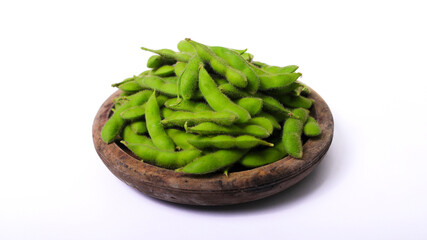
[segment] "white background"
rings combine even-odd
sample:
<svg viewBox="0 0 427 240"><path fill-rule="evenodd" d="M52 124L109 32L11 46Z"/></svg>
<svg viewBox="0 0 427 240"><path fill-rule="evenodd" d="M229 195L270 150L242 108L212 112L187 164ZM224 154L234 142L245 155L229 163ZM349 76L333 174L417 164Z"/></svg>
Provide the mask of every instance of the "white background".
<svg viewBox="0 0 427 240"><path fill-rule="evenodd" d="M427 239L427 171L426 142L427 20L425 1L217 1L213 2L195 1L42 1L0 1L0 15L1 145L0 184L0 239L167 239L332 239ZM183 206L152 199L132 189L112 175L94 151L91 133L92 123L98 109L105 99L116 90L109 85L145 70L146 61L151 54L140 50L139 46L176 49L176 43L187 37L206 44L248 49L258 60L274 65L299 64L305 82L318 92L330 106L335 120L335 132L332 146L320 166L303 182L275 196L256 202L230 207L208 208Z"/></svg>

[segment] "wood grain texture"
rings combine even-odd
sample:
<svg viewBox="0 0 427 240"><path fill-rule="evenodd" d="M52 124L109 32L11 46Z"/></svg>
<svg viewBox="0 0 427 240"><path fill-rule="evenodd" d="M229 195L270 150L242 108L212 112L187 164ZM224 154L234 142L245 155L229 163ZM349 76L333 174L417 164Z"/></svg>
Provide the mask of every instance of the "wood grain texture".
<svg viewBox="0 0 427 240"><path fill-rule="evenodd" d="M315 169L330 147L333 136L334 124L331 112L325 101L312 89L309 97L316 101L311 109L311 115L315 117L322 129L322 134L315 138L311 138L305 141L303 159L296 159L288 156L274 163L254 169L230 173L228 177L221 173L199 176L195 176L157 167L140 161L116 143L107 144L102 141L100 134L102 129L110 114L113 103L113 99L119 95L119 91L110 96L101 106L95 118L92 131L95 148L99 156L110 171L123 182L152 197L172 202L183 204L213 206L238 204L264 198L282 191L299 182Z"/></svg>

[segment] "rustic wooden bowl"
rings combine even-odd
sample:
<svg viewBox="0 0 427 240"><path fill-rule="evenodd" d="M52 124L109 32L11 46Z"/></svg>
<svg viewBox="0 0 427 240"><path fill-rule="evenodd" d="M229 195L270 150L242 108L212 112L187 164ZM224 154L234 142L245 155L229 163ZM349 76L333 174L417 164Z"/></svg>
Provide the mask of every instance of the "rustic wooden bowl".
<svg viewBox="0 0 427 240"><path fill-rule="evenodd" d="M152 197L171 202L193 205L204 205L208 206L237 204L261 199L282 191L302 180L318 165L331 145L334 127L332 114L326 103L313 89L309 97L316 100L310 112L315 117L323 131L319 137L309 139L305 142L303 159L296 159L288 156L278 161L265 166L243 171L233 172L226 176L220 173L198 176L189 175L158 167L142 162L136 158L118 143L106 144L102 141L100 134L102 128L110 115L111 109L113 105L112 100L119 95L119 91L110 96L99 109L93 124L93 139L96 150L103 162L114 175L127 184Z"/></svg>

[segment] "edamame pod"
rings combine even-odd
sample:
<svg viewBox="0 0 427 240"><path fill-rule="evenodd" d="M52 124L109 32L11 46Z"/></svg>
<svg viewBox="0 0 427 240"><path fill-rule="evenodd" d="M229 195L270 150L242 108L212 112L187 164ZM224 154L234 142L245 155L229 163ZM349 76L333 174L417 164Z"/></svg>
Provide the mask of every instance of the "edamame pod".
<svg viewBox="0 0 427 240"><path fill-rule="evenodd" d="M240 71L236 69L231 67L225 60L219 57L208 47L200 43L193 41L189 39L186 39L194 48L199 56L203 62L207 63L211 66L214 71L224 76L229 82L237 87L244 88L247 86L248 82L246 76Z"/></svg>
<svg viewBox="0 0 427 240"><path fill-rule="evenodd" d="M119 87L120 85L130 81L133 81L135 77L134 75L133 77L127 78L122 81L118 83L115 83L110 86L114 87Z"/></svg>
<svg viewBox="0 0 427 240"><path fill-rule="evenodd" d="M165 58L182 62L188 62L189 60L192 56L191 54L180 52L175 52L172 50L168 49L164 49L156 50L150 49L143 47L141 47L141 49L155 53Z"/></svg>
<svg viewBox="0 0 427 240"><path fill-rule="evenodd" d="M307 121L305 125L304 126L304 134L309 137L315 137L321 134L322 131L319 125L315 119L313 117L309 116Z"/></svg>
<svg viewBox="0 0 427 240"><path fill-rule="evenodd" d="M164 77L170 76L174 74L174 67L170 65L164 65L160 67L151 73L157 76Z"/></svg>
<svg viewBox="0 0 427 240"><path fill-rule="evenodd" d="M164 107L160 109L161 115L162 118L166 118L172 115L175 111L172 110Z"/></svg>
<svg viewBox="0 0 427 240"><path fill-rule="evenodd" d="M285 121L283 129L283 134L282 139L284 147L287 153L291 156L297 158L302 158L303 153L303 149L301 137L304 125L309 115L309 110L302 108L297 108L292 111L294 115L298 117L298 119L293 118L289 118Z"/></svg>
<svg viewBox="0 0 427 240"><path fill-rule="evenodd" d="M275 117L270 114L269 114L265 112L261 112L256 116L262 117L268 119L271 123L274 129L281 129L281 126Z"/></svg>
<svg viewBox="0 0 427 240"><path fill-rule="evenodd" d="M188 126L192 126L204 122L213 122L220 125L230 125L234 123L237 119L237 115L231 112L218 112L212 111L194 112L180 111L176 111L166 118L160 121L165 126L178 126L183 127L186 122Z"/></svg>
<svg viewBox="0 0 427 240"><path fill-rule="evenodd" d="M260 138L266 138L270 135L268 131L264 128L258 125L239 125L223 126L210 122L204 122L192 127L188 127L184 126L187 132L200 134L201 135L215 135L219 134L232 135L249 135L254 136Z"/></svg>
<svg viewBox="0 0 427 240"><path fill-rule="evenodd" d="M218 86L218 88L219 90L226 95L231 98L234 99L246 97L250 97L251 95L248 93L242 90L237 88L231 84L229 83L223 83Z"/></svg>
<svg viewBox="0 0 427 240"><path fill-rule="evenodd" d="M172 99L167 100L164 105L168 108L173 110L180 111L200 112L201 111L212 111L212 108L210 107L206 104L202 102L197 102L189 100L180 99L174 98L170 98Z"/></svg>
<svg viewBox="0 0 427 240"><path fill-rule="evenodd" d="M176 76L179 77L184 71L186 67L187 63L183 62L178 62L175 64L174 71Z"/></svg>
<svg viewBox="0 0 427 240"><path fill-rule="evenodd" d="M143 104L139 106L135 106L127 109L120 114L121 117L126 120L135 120L140 118L145 115L145 104Z"/></svg>
<svg viewBox="0 0 427 240"><path fill-rule="evenodd" d="M242 165L249 168L253 168L263 166L277 161L285 157L287 154L285 150L284 146L281 142L277 144L272 148L268 148L261 150L252 150L245 155L240 161L241 165Z"/></svg>
<svg viewBox="0 0 427 240"><path fill-rule="evenodd" d="M119 85L118 88L121 90L125 92L134 92L139 91L143 89L135 80L132 80Z"/></svg>
<svg viewBox="0 0 427 240"><path fill-rule="evenodd" d="M260 90L269 90L277 88L282 88L288 86L297 80L302 74L300 73L280 73L282 74L278 74L258 75L258 76L260 80Z"/></svg>
<svg viewBox="0 0 427 240"><path fill-rule="evenodd" d="M137 134L143 134L147 133L147 130L145 121L139 120L140 121L136 121L132 122L129 124L132 130L133 131Z"/></svg>
<svg viewBox="0 0 427 240"><path fill-rule="evenodd" d="M142 105L131 107L123 111L120 115L123 119L128 120L135 120L140 118L145 115L145 104L142 104ZM157 102L160 108L168 99L168 97L164 95L159 94L157 97Z"/></svg>
<svg viewBox="0 0 427 240"><path fill-rule="evenodd" d="M189 61L184 71L180 76L178 81L179 91L180 95L186 100L193 98L193 96L196 92L198 83L199 69L199 64L201 63L201 59L197 56L193 56Z"/></svg>
<svg viewBox="0 0 427 240"><path fill-rule="evenodd" d="M258 125L266 129L269 134L272 134L273 130L273 126L271 122L267 118L261 117L253 117L255 118L251 118L247 123L248 124Z"/></svg>
<svg viewBox="0 0 427 240"><path fill-rule="evenodd" d="M292 113L291 110L288 109L283 106L279 101L274 98L270 96L264 95L259 94L258 96L263 100L263 110L267 112L272 113L276 115L278 115L282 118L292 117Z"/></svg>
<svg viewBox="0 0 427 240"><path fill-rule="evenodd" d="M303 96L301 96L290 94L286 94L288 95L283 95L279 97L278 98L279 101L285 105L290 107L297 108L303 108L310 109L314 101L313 99L307 98Z"/></svg>
<svg viewBox="0 0 427 240"><path fill-rule="evenodd" d="M157 103L155 92L153 93L145 105L145 116L147 128L149 134L155 146L160 149L173 151L176 148L173 142L166 133L161 122L160 112L159 107Z"/></svg>
<svg viewBox="0 0 427 240"><path fill-rule="evenodd" d="M143 135L136 134L132 129L130 125L127 125L123 130L122 135L122 139L128 143L141 144L149 145L150 146L154 147L154 145L152 141L147 137Z"/></svg>
<svg viewBox="0 0 427 240"><path fill-rule="evenodd" d="M122 104L120 107L116 108L113 114L110 118L105 124L101 132L101 137L104 142L108 144L112 142L120 132L122 128L125 121L124 119L120 117L121 112L131 107L140 105L146 102L149 98L153 91L145 90L139 92L135 94L130 97L128 102Z"/></svg>
<svg viewBox="0 0 427 240"><path fill-rule="evenodd" d="M249 97L245 97L245 98L238 99L236 102L236 104L242 107L246 110L248 111L251 116L254 116L260 112L263 107L263 100L260 98Z"/></svg>
<svg viewBox="0 0 427 240"><path fill-rule="evenodd" d="M184 132L177 129L169 128L171 129L166 129L166 132L168 135L172 140L174 142L178 149L184 149L182 150L190 149L194 149L194 146L189 143L188 140L197 136L193 134Z"/></svg>
<svg viewBox="0 0 427 240"><path fill-rule="evenodd" d="M238 105L234 103L228 98L220 92L215 83L203 66L201 64L199 72L199 88L202 94L210 107L216 111L230 111L236 114L238 117L237 123L243 123L248 121L251 117L249 113L245 109Z"/></svg>
<svg viewBox="0 0 427 240"><path fill-rule="evenodd" d="M224 149L238 148L239 149L247 149L252 148L259 145L263 145L268 146L273 148L274 144L268 142L249 135L244 135L236 137L225 135L219 135L211 137L207 136L196 136L188 140L189 143L195 147L201 149L211 148Z"/></svg>
<svg viewBox="0 0 427 240"><path fill-rule="evenodd" d="M150 68L158 68L164 65L170 65L175 63L176 62L175 60L167 59L159 55L154 55L150 57L147 62L147 67Z"/></svg>
<svg viewBox="0 0 427 240"><path fill-rule="evenodd" d="M155 76L146 76L144 77L138 77L136 78L136 82L142 87L152 89L157 91L165 95L174 97L177 96L178 92L177 84L175 83L169 83L164 81L161 77ZM199 99L202 98L201 93L197 92L194 96L195 99Z"/></svg>
<svg viewBox="0 0 427 240"><path fill-rule="evenodd" d="M283 118L287 117L292 116L291 111L288 109L284 108L282 104L279 101L272 97L264 94L258 93L257 92L254 96L262 99L262 107L265 111L273 113L278 114ZM239 98L250 97L251 95L246 92L239 89L228 83L224 83L226 84L221 84L218 88L220 91L229 97L233 99Z"/></svg>
<svg viewBox="0 0 427 240"><path fill-rule="evenodd" d="M177 47L180 52L194 53L196 52L192 45L188 42L185 40L183 40L178 43Z"/></svg>
<svg viewBox="0 0 427 240"><path fill-rule="evenodd" d="M266 71L274 74L279 73L292 73L296 71L299 67L295 65L289 65L284 67L272 66L265 66L261 68Z"/></svg>
<svg viewBox="0 0 427 240"><path fill-rule="evenodd" d="M174 169L182 167L188 164L201 155L201 151L196 149L192 149L175 152L174 151L160 150L154 147L148 145L142 144L127 143L124 141L121 142L128 148L137 156L143 161L149 162L160 167L162 167L170 169Z"/></svg>
<svg viewBox="0 0 427 240"><path fill-rule="evenodd" d="M241 71L246 77L248 83L246 89L250 94L252 94L256 93L259 87L260 83L260 81L258 77L255 73L250 67L245 59L239 54L235 51L223 47L213 46L215 47L210 47L215 54L223 59L232 67L236 69Z"/></svg>
<svg viewBox="0 0 427 240"><path fill-rule="evenodd" d="M252 64L248 64L254 72L258 75L260 81L260 85L259 89L262 90L273 90L287 88L293 84L302 74L300 73L279 73L273 74L262 69ZM291 91L294 89L290 90Z"/></svg>
<svg viewBox="0 0 427 240"><path fill-rule="evenodd" d="M183 167L184 168L177 169L177 171L185 173L194 174L204 174L214 172L218 170L229 166L235 163L241 159L243 155L248 151L246 150L232 149L234 150L219 150L215 152L207 154L203 156L197 158Z"/></svg>

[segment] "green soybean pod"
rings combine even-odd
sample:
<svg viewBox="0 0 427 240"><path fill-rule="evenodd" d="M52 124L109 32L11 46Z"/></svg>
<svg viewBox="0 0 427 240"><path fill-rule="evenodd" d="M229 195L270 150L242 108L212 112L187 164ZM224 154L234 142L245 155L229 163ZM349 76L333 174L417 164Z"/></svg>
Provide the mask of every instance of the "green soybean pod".
<svg viewBox="0 0 427 240"><path fill-rule="evenodd" d="M179 129L169 128L171 129L166 129L166 132L168 135L170 137L177 147L179 149L187 150L188 149L194 149L194 146L189 143L188 141L192 138L196 137L196 135L182 131L178 130Z"/></svg>
<svg viewBox="0 0 427 240"><path fill-rule="evenodd" d="M195 112L208 111L212 111L212 108L210 107L206 104L202 102L197 102L190 100L179 99L175 98L171 98L164 103L164 106L170 109L178 111L186 111Z"/></svg>
<svg viewBox="0 0 427 240"><path fill-rule="evenodd" d="M141 87L155 90L167 96L172 97L176 97L178 94L178 88L176 83L166 82L161 77L155 76L145 76L143 77L138 77L137 76L136 81ZM196 92L196 94L192 97L195 99L200 99L203 97L200 92Z"/></svg>
<svg viewBox="0 0 427 240"><path fill-rule="evenodd" d="M137 134L143 134L147 133L147 130L145 121L140 120L138 121L134 121L129 124L133 132L135 132Z"/></svg>
<svg viewBox="0 0 427 240"><path fill-rule="evenodd" d="M258 67L256 68L261 68L265 66L270 66L267 64L262 62L256 61L252 61L251 63L252 65Z"/></svg>
<svg viewBox="0 0 427 240"><path fill-rule="evenodd" d="M187 63L185 62L178 62L175 64L174 71L176 76L179 77L184 71L186 67Z"/></svg>
<svg viewBox="0 0 427 240"><path fill-rule="evenodd" d="M155 146L160 149L173 151L176 148L173 142L166 133L161 122L160 112L158 104L156 98L156 92L153 93L145 105L145 116L147 128L149 134Z"/></svg>
<svg viewBox="0 0 427 240"><path fill-rule="evenodd" d="M227 84L231 85L227 80L221 77L216 77L211 75L211 76L214 80L217 85L219 86L219 85L227 83ZM232 86L234 87L233 84Z"/></svg>
<svg viewBox="0 0 427 240"><path fill-rule="evenodd" d="M108 144L112 142L120 132L125 122L125 120L120 117L121 112L131 107L140 105L146 102L151 95L152 91L141 91L131 96L127 102L122 104L120 107L116 108L113 114L110 118L105 124L101 132L101 137L104 142Z"/></svg>
<svg viewBox="0 0 427 240"><path fill-rule="evenodd" d="M272 124L269 119L262 117L253 117L255 118L251 118L247 123L248 124L258 125L266 129L269 134L272 134L274 128Z"/></svg>
<svg viewBox="0 0 427 240"><path fill-rule="evenodd" d="M147 70L143 72L138 75L139 77L142 76L147 75L149 75L153 72L151 70Z"/></svg>
<svg viewBox="0 0 427 240"><path fill-rule="evenodd" d="M215 46L214 47L210 47L215 54L223 59L232 67L236 69L241 71L246 77L248 83L246 89L250 94L252 94L256 93L259 87L260 83L260 81L258 77L255 73L250 67L245 59L239 54L235 51L223 47L219 47Z"/></svg>
<svg viewBox="0 0 427 240"><path fill-rule="evenodd" d="M262 90L269 90L278 88L282 88L290 85L296 81L302 74L300 73L281 73L279 74L272 74L258 75L258 76L260 80L260 85L259 89Z"/></svg>
<svg viewBox="0 0 427 240"><path fill-rule="evenodd" d="M246 52L242 54L241 53L242 58L246 60L248 62L252 62L252 61L254 57L254 55L247 52Z"/></svg>
<svg viewBox="0 0 427 240"><path fill-rule="evenodd" d="M219 85L218 88L222 93L233 99L248 97L249 97L252 95L236 87L229 83L223 83Z"/></svg>
<svg viewBox="0 0 427 240"><path fill-rule="evenodd" d="M132 130L131 125L126 125L128 126L124 127L122 134L122 139L126 142L128 143L143 144L155 147L154 146L153 142L146 136L137 134Z"/></svg>
<svg viewBox="0 0 427 240"><path fill-rule="evenodd" d="M249 97L243 97L245 98L241 98L236 101L236 104L242 107L246 110L248 111L251 116L254 116L260 112L263 107L263 101L261 98Z"/></svg>
<svg viewBox="0 0 427 240"><path fill-rule="evenodd" d="M161 111L161 116L162 118L166 118L172 115L175 111L172 110L164 107L162 109L161 107L160 113Z"/></svg>
<svg viewBox="0 0 427 240"><path fill-rule="evenodd" d="M309 116L307 121L305 125L303 130L305 135L309 137L315 137L321 134L322 130L317 122L313 117Z"/></svg>
<svg viewBox="0 0 427 240"><path fill-rule="evenodd" d="M196 149L190 149L177 152L165 150L158 149L152 146L144 144L127 143L124 141L122 141L123 144L142 160L158 166L170 169L176 169L184 166L194 160L201 155L201 151Z"/></svg>
<svg viewBox="0 0 427 240"><path fill-rule="evenodd" d="M303 153L303 149L301 137L304 125L307 120L309 115L309 110L302 108L298 108L293 110L293 114L298 117L298 119L292 118L288 118L285 122L283 128L283 134L282 139L284 147L287 153L291 156L297 158L302 158Z"/></svg>
<svg viewBox="0 0 427 240"><path fill-rule="evenodd" d="M175 60L167 59L159 55L154 55L150 57L147 62L147 67L150 68L158 68L164 65L170 65L175 63L176 62Z"/></svg>
<svg viewBox="0 0 427 240"><path fill-rule="evenodd" d="M257 74L260 80L260 85L259 89L264 91L269 90L275 90L279 89L280 90L285 89L289 91L291 91L298 86L295 86L295 81L303 74L299 73L279 73L273 74L262 69L258 67L253 64L249 64L249 65L253 71ZM291 87L295 87L293 88L289 90L287 89Z"/></svg>
<svg viewBox="0 0 427 240"><path fill-rule="evenodd" d="M162 64L164 58L163 58L159 55L154 55L150 57L147 62L147 67L150 68L157 68L163 65Z"/></svg>
<svg viewBox="0 0 427 240"><path fill-rule="evenodd" d="M174 67L170 65L164 65L158 68L153 71L153 74L157 76L164 77L170 76L174 74Z"/></svg>
<svg viewBox="0 0 427 240"><path fill-rule="evenodd" d="M125 92L134 92L139 91L143 89L135 80L132 80L119 85L118 88L121 90Z"/></svg>
<svg viewBox="0 0 427 240"><path fill-rule="evenodd" d="M236 69L231 67L226 61L218 56L207 46L189 39L186 39L194 48L199 56L203 62L207 63L211 66L214 71L224 76L229 82L237 87L245 88L248 83L246 76L240 71Z"/></svg>
<svg viewBox="0 0 427 240"><path fill-rule="evenodd" d="M185 40L181 40L178 44L177 47L180 52L195 53L195 50L191 44Z"/></svg>
<svg viewBox="0 0 427 240"><path fill-rule="evenodd" d="M127 78L122 81L118 83L115 83L110 86L114 87L118 87L122 84L123 84L127 82L133 81L135 78L135 76L129 78Z"/></svg>
<svg viewBox="0 0 427 240"><path fill-rule="evenodd" d="M244 135L235 137L227 135L207 136L201 136L199 135L187 140L190 144L199 149L213 148L220 149L229 149L233 148L244 149L249 149L259 145L269 146L270 147L274 146L274 144L268 142L249 135Z"/></svg>
<svg viewBox="0 0 427 240"><path fill-rule="evenodd" d="M202 94L210 107L216 111L230 111L237 114L238 118L237 123L243 123L248 121L251 117L247 110L238 105L233 102L223 94L220 91L217 87L214 81L209 74L202 65L199 71L199 88Z"/></svg>
<svg viewBox="0 0 427 240"><path fill-rule="evenodd" d="M220 169L230 166L240 160L247 150L234 149L228 150L219 150L215 152L207 154L203 156L197 158L183 167L176 170L177 171L190 174L204 174L214 172Z"/></svg>
<svg viewBox="0 0 427 240"><path fill-rule="evenodd" d="M293 94L299 96L299 95L303 95L308 96L306 95L310 94L310 89L304 84L298 81L295 82L298 84L298 87L293 90L292 93Z"/></svg>
<svg viewBox="0 0 427 240"><path fill-rule="evenodd" d="M186 100L193 98L193 96L196 92L198 84L199 68L199 64L201 63L201 59L196 55L190 59L184 71L180 76L178 81L179 91L180 95Z"/></svg>
<svg viewBox="0 0 427 240"><path fill-rule="evenodd" d="M140 118L145 115L145 104L142 104L142 105L129 108L120 113L120 115L123 119L128 120L135 120Z"/></svg>
<svg viewBox="0 0 427 240"><path fill-rule="evenodd" d="M264 128L258 125L251 124L239 125L224 126L220 125L210 122L204 122L192 127L187 127L185 124L184 126L187 132L200 134L201 135L216 135L220 134L231 135L249 135L254 136L260 138L266 138L270 136L270 133Z"/></svg>
<svg viewBox="0 0 427 240"><path fill-rule="evenodd" d="M261 62L251 62L253 63L248 63L251 68L258 76L261 75L270 75L272 74L262 69L263 66L259 66L255 64L259 64ZM265 64L264 66L270 66L266 64Z"/></svg>
<svg viewBox="0 0 427 240"><path fill-rule="evenodd" d="M267 95L261 94L256 95L261 98L263 101L263 110L267 112L275 114L275 115L280 117L282 119L293 116L291 110L288 109L283 106L279 101L272 97Z"/></svg>
<svg viewBox="0 0 427 240"><path fill-rule="evenodd" d="M272 66L266 66L261 68L266 71L274 74L279 73L292 73L296 71L299 67L296 65L289 65L284 67Z"/></svg>
<svg viewBox="0 0 427 240"><path fill-rule="evenodd" d="M230 125L234 123L237 119L237 115L231 112L217 112L213 111L193 112L181 111L177 111L172 114L166 118L160 121L163 125L168 127L173 126L177 126L184 127L184 123L190 126L196 125L203 122L213 122L220 125Z"/></svg>
<svg viewBox="0 0 427 240"><path fill-rule="evenodd" d="M124 95L123 93L118 97L113 99L114 107L113 105L112 111L115 112L115 110L119 108L120 106L129 101L129 99L127 99L128 95ZM134 92L133 94L135 94Z"/></svg>
<svg viewBox="0 0 427 240"><path fill-rule="evenodd" d="M177 84L178 78L179 77L174 76L170 76L168 77L162 77L162 80L166 83L170 83Z"/></svg>
<svg viewBox="0 0 427 240"><path fill-rule="evenodd" d="M260 112L256 117L258 116L261 117L268 119L271 123L274 129L281 129L281 126L276 118L272 115L265 112Z"/></svg>
<svg viewBox="0 0 427 240"><path fill-rule="evenodd" d="M142 105L131 107L127 109L120 113L120 115L123 119L128 120L135 120L140 118L145 115L145 104L142 104ZM169 98L167 96L159 94L157 97L157 102L160 108Z"/></svg>
<svg viewBox="0 0 427 240"><path fill-rule="evenodd" d="M291 84L287 86L280 88L271 89L266 91L270 95L275 96L279 96L284 95L290 93L291 93L297 89L300 85L298 81L296 81Z"/></svg>
<svg viewBox="0 0 427 240"><path fill-rule="evenodd" d="M164 49L156 50L145 48L146 47L141 47L141 49L147 51L155 53L165 58L182 62L188 62L189 60L192 56L192 54L180 52L176 52L172 50L168 49Z"/></svg>
<svg viewBox="0 0 427 240"><path fill-rule="evenodd" d="M314 102L314 100L303 96L300 96L292 94L288 94L278 97L278 99L279 101L285 105L289 107L298 108L303 108L310 109L312 105Z"/></svg>
<svg viewBox="0 0 427 240"><path fill-rule="evenodd" d="M249 168L253 168L263 166L277 161L285 157L287 154L285 150L284 146L281 142L277 144L272 148L268 148L264 149L261 150L257 149L252 150L245 155L239 162L242 165Z"/></svg>
<svg viewBox="0 0 427 240"><path fill-rule="evenodd" d="M156 91L161 93L172 97L177 95L177 87L176 83L168 83L164 81L161 77L155 76L145 76L140 78L136 78L136 82L142 87L151 89L156 90Z"/></svg>

